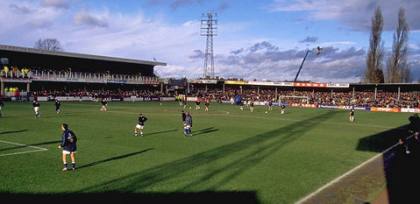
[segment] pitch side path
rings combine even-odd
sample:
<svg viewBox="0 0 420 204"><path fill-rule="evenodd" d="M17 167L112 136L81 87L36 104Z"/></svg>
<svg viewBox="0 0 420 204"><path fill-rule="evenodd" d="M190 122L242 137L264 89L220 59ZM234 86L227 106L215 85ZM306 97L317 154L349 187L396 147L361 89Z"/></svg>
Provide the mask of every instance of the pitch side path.
<svg viewBox="0 0 420 204"><path fill-rule="evenodd" d="M35 119L30 103L16 103L6 102L0 122L0 141L0 166L0 201L12 200L43 201L47 199L60 200L64 198L78 202L77 198L94 202L94 197L114 201L125 199L172 202L198 202L203 201L223 203L232 199L240 203L294 203L377 155L397 142L398 135L404 132L410 113L377 113L356 111L356 123L348 122L348 112L339 110L309 109L286 109L286 114L281 114L278 106L271 112L265 113L267 107L257 106L252 114L248 109L240 111L238 106L211 103L209 112L204 112L204 107L195 111L195 103L185 110L191 112L193 119L192 137L184 137L181 116L182 107L173 102L160 103L156 102L109 102L109 112L99 112L100 104L95 102L77 103L62 102L62 113L56 115L53 103L41 103L41 118ZM360 168L359 175L350 175L340 181L342 186L349 186L351 190L327 191L325 199L315 200L316 203L353 203L356 199L373 201L393 178L385 169L395 167L386 163L387 159L381 157ZM78 135L77 170L73 172L62 172L61 153L57 147L60 142L61 131L59 125L64 122ZM143 113L149 120L145 124L144 137L134 137L133 133L139 113Z"/></svg>
<svg viewBox="0 0 420 204"><path fill-rule="evenodd" d="M416 193L417 186L420 181L419 173L420 151L420 146L411 135L408 140L411 153L407 154L404 147L397 143L372 158L331 181L315 191L299 200L297 203L303 203L307 204L312 203L371 203L376 204L399 203L418 203L418 197Z"/></svg>

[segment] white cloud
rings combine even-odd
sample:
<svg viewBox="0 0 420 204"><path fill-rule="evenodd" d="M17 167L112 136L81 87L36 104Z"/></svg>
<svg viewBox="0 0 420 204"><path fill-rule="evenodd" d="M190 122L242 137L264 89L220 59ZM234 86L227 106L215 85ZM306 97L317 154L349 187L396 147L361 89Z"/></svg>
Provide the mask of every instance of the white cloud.
<svg viewBox="0 0 420 204"><path fill-rule="evenodd" d="M69 0L42 0L41 5L44 7L50 7L58 9L68 9L70 7L70 3Z"/></svg>
<svg viewBox="0 0 420 204"><path fill-rule="evenodd" d="M198 77L202 76L203 62L202 55L205 45L205 38L199 35L200 25L198 20L191 20L175 24L170 24L162 17L149 16L145 17L141 10L133 13L122 13L105 9L84 8L84 10L76 11L43 6L34 1L23 1L1 0L0 8L9 8L0 13L0 23L3 27L0 31L0 39L3 43L15 45L32 47L38 38L58 38L66 51L120 57L149 60L155 59L168 63L167 67L157 67L156 72L163 77ZM305 53L304 48L282 49L277 45L289 46L287 39L281 42L271 43L274 41L258 37L253 38L236 35L244 29L250 27L250 23L236 22L224 22L218 26L223 36L215 36L215 73L223 77L231 77L282 80L292 79ZM308 79L320 81L357 81L364 66L364 57L363 50L357 48L349 49L355 45L349 41L341 41L339 42L324 42L320 44L325 48L325 56L317 60L309 57L302 73L302 79ZM415 69L420 69L418 60L412 63ZM191 57L194 53L195 57Z"/></svg>
<svg viewBox="0 0 420 204"><path fill-rule="evenodd" d="M77 25L84 25L94 27L107 27L108 25L107 21L104 19L103 18L91 15L89 12L85 11L80 11L74 16L74 20Z"/></svg>
<svg viewBox="0 0 420 204"><path fill-rule="evenodd" d="M47 30L53 26L57 22L54 20L63 15L63 10L59 10L49 7L41 7L37 2L31 1L22 1L2 0L0 3L0 8L3 8L0 14L0 24L2 25L2 29L0 31L0 38L4 43L8 43L18 45L28 45L27 38L38 38L38 33L43 30ZM29 45L32 46L36 39L32 39ZM41 36L44 37L49 37L47 36Z"/></svg>

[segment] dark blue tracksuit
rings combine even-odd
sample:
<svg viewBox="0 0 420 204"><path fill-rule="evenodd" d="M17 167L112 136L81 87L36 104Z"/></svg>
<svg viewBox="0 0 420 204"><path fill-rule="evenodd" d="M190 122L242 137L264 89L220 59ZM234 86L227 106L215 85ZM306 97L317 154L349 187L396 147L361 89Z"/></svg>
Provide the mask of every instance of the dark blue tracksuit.
<svg viewBox="0 0 420 204"><path fill-rule="evenodd" d="M191 135L192 131L191 132L192 124L192 116L190 115L186 115L185 121L184 134L187 135Z"/></svg>
<svg viewBox="0 0 420 204"><path fill-rule="evenodd" d="M62 135L62 139L61 146L63 149L64 150L71 152L75 152L77 149L77 144L76 146L77 140L76 136L73 131L69 130L65 130Z"/></svg>

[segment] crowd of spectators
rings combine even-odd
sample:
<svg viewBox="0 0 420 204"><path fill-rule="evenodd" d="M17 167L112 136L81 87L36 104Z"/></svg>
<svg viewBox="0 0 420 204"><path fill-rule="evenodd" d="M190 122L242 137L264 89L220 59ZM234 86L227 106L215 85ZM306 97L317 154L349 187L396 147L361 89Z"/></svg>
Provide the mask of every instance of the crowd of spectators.
<svg viewBox="0 0 420 204"><path fill-rule="evenodd" d="M134 90L130 91L117 89L118 90L88 90L78 89L80 90L64 91L60 90L36 91L32 92L33 96L58 97L56 96L65 97L81 97L104 98L114 98L116 99L129 97L133 96L140 97L158 97L163 96L159 91L147 90Z"/></svg>
<svg viewBox="0 0 420 204"><path fill-rule="evenodd" d="M197 96L209 98L219 102L224 101L232 101L235 96L239 94L246 101L256 101L260 102L277 101L289 104L310 104L319 105L342 106L353 105L367 107L408 108L420 108L420 92L415 91L409 92L401 92L380 90L375 93L373 90L359 91L342 91L336 90L332 91L328 89L315 91L295 90L280 90L276 93L274 88L260 87L260 89L250 86L245 86L241 89L237 86L226 86L223 92L222 87L214 85L215 86L209 86L206 90L197 88L193 88L187 96ZM146 77L139 75L133 75L111 74L107 72L99 73L89 73L73 72L70 70L63 70L61 71L53 70L33 69L3 66L0 72L0 77L13 78L23 78L21 79L44 76L71 78L81 78L92 79L97 78L111 80L145 80L154 81L159 80L155 77ZM63 96L96 97L110 97L121 98L134 96L141 97L154 96L158 97L171 95L168 93L160 93L160 91L144 90L134 90L130 91L120 90L75 90L71 91L53 90L43 91L34 92L33 95L44 96Z"/></svg>
<svg viewBox="0 0 420 204"><path fill-rule="evenodd" d="M246 101L257 101L262 102L275 101L279 101L283 103L292 104L292 103L299 104L330 105L328 106L345 106L354 105L364 107L375 107L398 108L420 108L420 92L415 91L411 92L401 92L398 99L398 92L377 91L375 99L375 95L374 91L355 91L353 96L353 91L335 91L331 92L330 90L320 91L295 91L291 90L283 91L278 91L276 94L274 89L260 89L259 91L255 89L243 89L242 94L239 88L225 88L224 94L221 89L213 88L214 89L209 88L206 94L213 99L219 101L232 101L235 96L239 94ZM202 90L196 90L192 92L193 97L199 94L203 95L204 91Z"/></svg>
<svg viewBox="0 0 420 204"><path fill-rule="evenodd" d="M93 73L87 72L75 72L70 70L72 69L66 70L52 70L36 69L32 71L34 76L35 77L41 79L52 79L56 78L75 79L79 80L82 79L87 81L92 80L104 80L113 81L111 80L118 81L142 81L142 82L146 81L151 82L151 81L158 82L158 78L151 76L143 76L140 74L118 74L107 72L97 72Z"/></svg>
<svg viewBox="0 0 420 204"><path fill-rule="evenodd" d="M3 66L3 67L0 71L0 77L11 78L19 79L20 78L31 78L32 74L32 71L28 68L19 68L15 66L11 66L10 68L7 66Z"/></svg>
<svg viewBox="0 0 420 204"><path fill-rule="evenodd" d="M28 79L32 78L41 79L47 79L49 80L58 78L73 79L83 79L87 81L92 80L127 81L131 81L152 82L156 83L160 80L156 77L150 76L143 76L140 74L114 74L107 72L97 72L93 73L83 72L75 72L70 69L66 70L58 70L40 69L36 68L32 69L26 68L19 68L15 66L7 67L9 66L4 66L0 71L0 77L10 78L17 79Z"/></svg>
<svg viewBox="0 0 420 204"><path fill-rule="evenodd" d="M361 107L407 108L420 108L420 92L415 91L409 92L400 92L399 97L397 92L377 91L377 93L370 91L340 91L332 91L328 90L322 91L303 91L283 90L276 92L271 89L260 89L259 91L254 89L243 89L242 92L238 89L226 86L225 91L217 87L207 88L207 91L197 89L190 92L188 96L203 98L208 98L214 101L220 102L225 101L233 101L236 95L240 95L244 101L251 101L268 103L269 101L276 102L280 102L286 104L308 104L334 106L349 106L353 105ZM32 91L32 95L37 96L50 96L87 97L100 98L104 97L117 98L125 98L134 96L139 97L152 97L175 96L175 92L165 92L161 93L160 89L151 87L144 90L123 90L119 89L111 90L96 90L74 89L69 91L59 90ZM8 92L7 87L4 92ZM182 91L177 93L183 93Z"/></svg>

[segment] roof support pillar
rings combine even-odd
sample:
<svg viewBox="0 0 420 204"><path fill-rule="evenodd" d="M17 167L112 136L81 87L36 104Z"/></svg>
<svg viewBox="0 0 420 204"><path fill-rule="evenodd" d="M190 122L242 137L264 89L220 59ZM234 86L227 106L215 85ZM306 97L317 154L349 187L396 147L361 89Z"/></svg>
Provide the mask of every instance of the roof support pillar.
<svg viewBox="0 0 420 204"><path fill-rule="evenodd" d="M221 93L225 94L225 84L223 83L222 87L222 91L224 91Z"/></svg>
<svg viewBox="0 0 420 204"><path fill-rule="evenodd" d="M0 95L3 96L4 96L5 92L4 94L4 83L2 79L0 77L0 85L1 83L0 88L1 88L0 92L1 94Z"/></svg>

